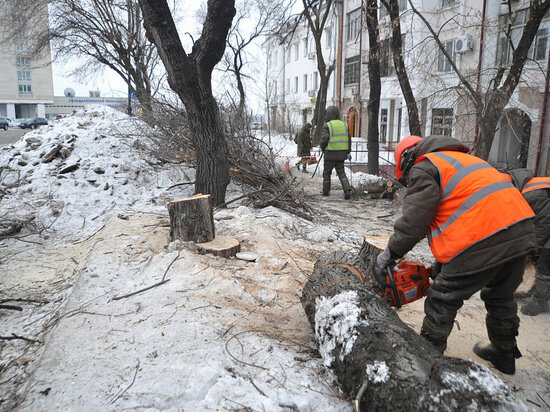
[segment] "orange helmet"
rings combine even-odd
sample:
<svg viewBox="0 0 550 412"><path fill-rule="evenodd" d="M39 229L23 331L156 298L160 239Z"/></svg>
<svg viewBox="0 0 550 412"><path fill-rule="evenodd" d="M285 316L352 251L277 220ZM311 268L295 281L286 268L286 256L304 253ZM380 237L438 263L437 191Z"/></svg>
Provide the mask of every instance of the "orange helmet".
<svg viewBox="0 0 550 412"><path fill-rule="evenodd" d="M410 135L399 142L396 147L394 154L395 158L396 169L395 173L397 179L401 179L403 175L401 168L401 159L403 152L411 147L415 146L418 142L422 140L422 138L414 135Z"/></svg>

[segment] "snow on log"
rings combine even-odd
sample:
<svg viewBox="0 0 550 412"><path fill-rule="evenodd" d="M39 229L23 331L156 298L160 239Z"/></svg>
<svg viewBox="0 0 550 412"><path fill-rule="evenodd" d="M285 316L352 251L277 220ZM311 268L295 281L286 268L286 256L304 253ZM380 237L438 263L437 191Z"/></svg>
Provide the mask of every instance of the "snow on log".
<svg viewBox="0 0 550 412"><path fill-rule="evenodd" d="M172 241L179 239L183 241L192 241L198 243L212 241L215 237L215 231L211 199L211 195L205 195L199 194L188 198L175 200L168 203L167 207L169 212L170 222L170 236Z"/></svg>
<svg viewBox="0 0 550 412"><path fill-rule="evenodd" d="M239 240L230 236L226 236L222 235L217 237L211 241L203 243L196 243L197 251L201 254L206 254L210 253L216 256L228 258L236 255L240 250L240 244Z"/></svg>
<svg viewBox="0 0 550 412"><path fill-rule="evenodd" d="M353 252L333 252L320 258L303 290L301 301L309 321L314 330L320 353L326 366L332 368L343 391L353 399L357 410L367 411L426 411L487 410L492 411L527 410L526 406L514 396L505 383L487 368L469 360L445 357L401 320L397 314L375 291L368 266Z"/></svg>

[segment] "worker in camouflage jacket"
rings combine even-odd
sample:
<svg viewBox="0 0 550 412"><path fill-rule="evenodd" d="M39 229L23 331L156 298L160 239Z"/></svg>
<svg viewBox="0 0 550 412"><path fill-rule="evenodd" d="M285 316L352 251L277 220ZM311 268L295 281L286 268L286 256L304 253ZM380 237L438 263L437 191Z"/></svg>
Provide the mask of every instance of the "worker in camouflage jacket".
<svg viewBox="0 0 550 412"><path fill-rule="evenodd" d="M403 216L397 219L386 249L377 257L379 266L387 266L403 256L427 236L433 254L442 266L427 294L421 335L443 353L457 313L464 301L480 290L487 311L486 326L491 344L485 347L476 344L473 351L480 357L491 362L502 373L515 374L515 359L521 356L516 344L519 326L514 292L522 280L526 256L536 244L532 220L533 214L527 203L511 183L503 180L501 174L481 159L468 154L468 148L456 139L444 136L419 137L409 136L398 143L395 153L396 177L407 186L403 202Z"/></svg>
<svg viewBox="0 0 550 412"><path fill-rule="evenodd" d="M302 172L307 173L307 167L308 161L311 157L311 130L312 126L311 123L307 122L302 127L296 135L294 140L297 145L297 155L301 157L301 159L296 165L299 170L301 164L302 168Z"/></svg>
<svg viewBox="0 0 550 412"><path fill-rule="evenodd" d="M343 189L345 199L351 199L351 186L345 172L344 163L346 159L351 160L351 138L348 125L339 119L339 109L335 106L331 106L327 108L325 117L326 122L323 126L320 147L323 151L324 156L323 173L323 187L322 192L323 196L328 196L331 188L331 178L332 170L335 169Z"/></svg>
<svg viewBox="0 0 550 412"><path fill-rule="evenodd" d="M534 222L537 245L537 248L532 255L532 257L537 269L535 285L532 300L527 304L523 306L521 310L523 314L533 316L549 311L550 289L550 177L534 177L532 171L528 169L516 169L509 172L512 182L522 194L532 209L535 214Z"/></svg>

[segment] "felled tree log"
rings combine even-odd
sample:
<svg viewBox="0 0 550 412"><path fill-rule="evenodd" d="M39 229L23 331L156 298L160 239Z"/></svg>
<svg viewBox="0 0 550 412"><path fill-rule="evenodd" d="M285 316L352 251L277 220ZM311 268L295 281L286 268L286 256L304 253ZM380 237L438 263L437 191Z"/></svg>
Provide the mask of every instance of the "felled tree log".
<svg viewBox="0 0 550 412"><path fill-rule="evenodd" d="M222 235L217 237L211 241L203 243L196 243L197 251L201 254L213 254L214 256L218 256L228 258L236 255L240 250L240 244L239 240L230 236L226 236Z"/></svg>
<svg viewBox="0 0 550 412"><path fill-rule="evenodd" d="M356 409L364 411L425 411L430 410L445 411L468 410L526 410L525 406L498 377L485 367L468 360L445 357L413 330L401 321L396 312L375 292L375 288L362 281L357 272L369 271L367 265L357 264L357 256L353 253L344 254L340 252L321 257L303 290L301 301L316 338L325 366L332 368L344 393L354 399ZM369 273L361 273L365 279L369 277Z"/></svg>
<svg viewBox="0 0 550 412"><path fill-rule="evenodd" d="M175 200L168 203L167 207L169 212L170 222L170 236L172 241L178 239L185 241L193 241L197 243L208 242L215 238L215 231L213 215L213 210L210 195L205 195L199 194L188 198Z"/></svg>

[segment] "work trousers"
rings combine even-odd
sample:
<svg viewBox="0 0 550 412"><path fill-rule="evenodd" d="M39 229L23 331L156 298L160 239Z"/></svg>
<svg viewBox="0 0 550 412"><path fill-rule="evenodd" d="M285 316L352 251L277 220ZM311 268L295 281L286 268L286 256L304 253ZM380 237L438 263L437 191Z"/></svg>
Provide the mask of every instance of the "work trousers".
<svg viewBox="0 0 550 412"><path fill-rule="evenodd" d="M327 160L326 157L324 161L323 178L323 193L327 195L330 191L331 185L331 178L332 170L335 169L338 177L341 183L344 192L351 190L351 186L347 177L345 173L344 164L344 160Z"/></svg>
<svg viewBox="0 0 550 412"><path fill-rule="evenodd" d="M514 293L522 280L525 263L525 257L522 256L506 262L490 269L467 275L453 275L445 274L445 265L443 265L441 271L436 278L433 285L428 289L425 304L425 315L421 334L443 352L446 347L447 339L452 329L457 312L462 306L464 301L481 289L480 295L485 304L487 312L486 323L489 339L496 349L505 352L511 352L516 346L516 339L519 327L519 318L517 314L517 305L514 299Z"/></svg>

